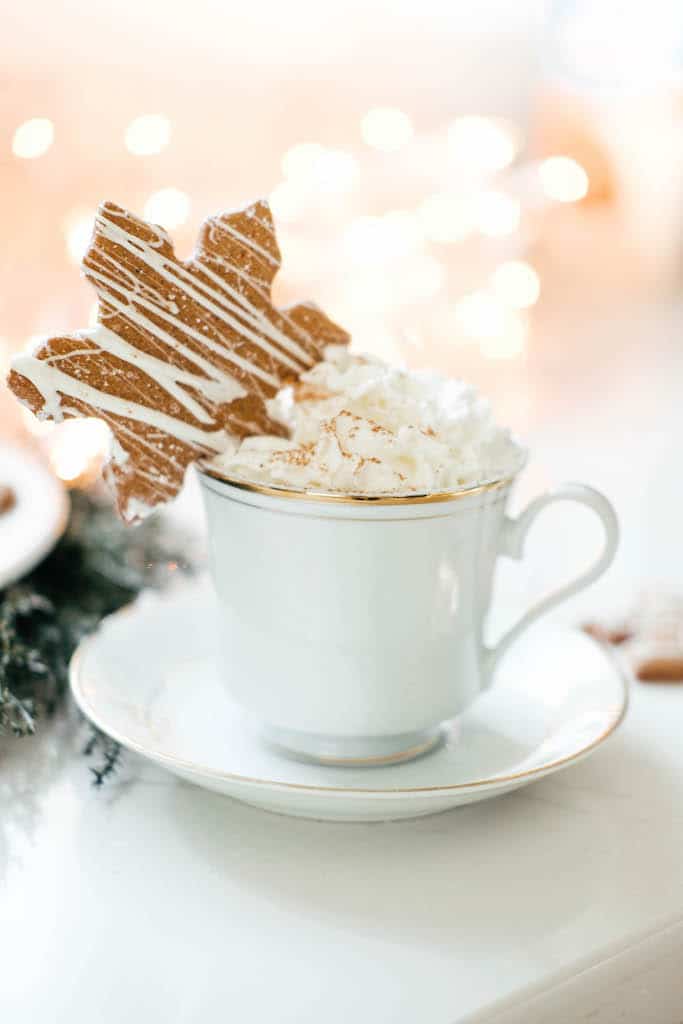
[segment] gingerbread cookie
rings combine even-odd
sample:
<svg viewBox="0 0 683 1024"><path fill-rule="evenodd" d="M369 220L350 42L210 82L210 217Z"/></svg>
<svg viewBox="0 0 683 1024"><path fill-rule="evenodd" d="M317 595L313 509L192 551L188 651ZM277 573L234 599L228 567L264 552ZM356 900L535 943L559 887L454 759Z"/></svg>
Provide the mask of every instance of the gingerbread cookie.
<svg viewBox="0 0 683 1024"><path fill-rule="evenodd" d="M6 485L0 485L0 516L12 510L16 504L16 496L14 490L10 487Z"/></svg>
<svg viewBox="0 0 683 1024"><path fill-rule="evenodd" d="M107 201L100 207L83 269L99 296L98 324L95 328L43 340L32 353L15 358L7 381L14 394L41 419L61 420L73 416L96 416L108 422L115 440L106 473L116 493L118 510L125 521L136 521L179 492L188 464L221 451L230 437L239 439L256 434L287 434L284 426L269 417L264 401L322 359L326 345L346 343L350 337L310 303L279 310L271 305L271 285L281 262L269 206L261 200L236 213L213 216L203 224L195 253L186 264L175 257L169 234Z"/></svg>

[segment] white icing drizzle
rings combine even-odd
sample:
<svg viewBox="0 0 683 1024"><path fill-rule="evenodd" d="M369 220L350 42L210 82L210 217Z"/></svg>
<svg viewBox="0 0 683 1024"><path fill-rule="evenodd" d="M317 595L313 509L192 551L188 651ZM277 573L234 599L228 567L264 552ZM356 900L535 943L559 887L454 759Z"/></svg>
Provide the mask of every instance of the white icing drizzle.
<svg viewBox="0 0 683 1024"><path fill-rule="evenodd" d="M160 251L170 240L164 229L154 226L151 240L142 240L114 221L104 206L98 213L96 233L135 257L171 286L170 295L139 279L137 275L102 249L97 249L87 271L107 307L146 335L154 338L161 348L189 361L199 372L184 371L161 357L142 351L102 323L92 330L78 332L75 336L141 369L193 418L209 428L216 420L186 389L188 385L216 404L227 403L247 394L246 388L207 356L214 355L278 390L281 379L182 320L171 289L177 288L210 314L253 345L297 374L314 360L303 348L269 320L267 316L202 260L194 263L204 280ZM60 395L80 399L102 412L127 417L155 426L180 440L205 445L217 451L223 431L203 430L149 406L143 401L137 403L108 394L58 369L57 362L96 355L96 349L85 347L41 360L27 355L18 357L13 367L32 382L45 400L40 416L60 419ZM210 232L224 230L275 267L279 262L263 247L218 219L211 219ZM229 273L237 271L265 302L270 299L260 280L221 258L216 252L207 252L205 258ZM256 217L256 221L273 235L272 225ZM200 352L181 338L200 344ZM298 325L292 324L298 334L305 334ZM178 334L165 329L158 321L166 324Z"/></svg>
<svg viewBox="0 0 683 1024"><path fill-rule="evenodd" d="M262 300L267 305L270 301L270 295L267 289L262 287L262 281L250 274L243 268L236 265L230 268L240 280L244 280ZM196 264L206 275L248 309L253 309L241 292L230 288L221 278L212 271L204 261L197 259ZM307 340L309 336L306 330L288 315L294 307L284 307L277 310L278 317L296 334L303 340ZM288 335L278 332L278 341L281 337L286 339L287 343L308 366L312 366L315 361L305 350L300 348ZM262 329L277 333L277 328L259 313L259 325ZM314 303L298 303L298 308L305 307L317 309ZM206 254L216 262L225 262L213 254ZM208 223L212 232L216 227L211 219Z"/></svg>
<svg viewBox="0 0 683 1024"><path fill-rule="evenodd" d="M164 279L184 292L208 313L212 314L251 343L287 365L297 374L314 362L301 347L273 324L241 294L238 303L234 301L237 293L216 275L212 277L220 286L222 292L217 292L185 267L162 255L155 247L133 235L100 212L97 221L96 233L134 255ZM115 275L109 282L131 302L142 304L137 281L134 288L123 288ZM235 235L246 245L261 253L267 252L252 241L221 222L221 226L231 235ZM299 359L298 363L263 338L265 333ZM177 328L189 333L187 326L177 318L167 315ZM223 264L228 273L233 269L231 264L212 253L212 260ZM154 303L146 307L162 313L155 306L163 306L163 296L155 297ZM246 363L245 369L259 377L259 367L252 363ZM216 345L217 354L230 358L231 354L224 346ZM200 331L190 335L203 343L211 343ZM206 274L208 267L202 262L197 262L197 268ZM256 332L236 318L249 319ZM279 262L268 255L277 267ZM116 272L120 273L120 266L116 264ZM95 276L89 267L88 273Z"/></svg>
<svg viewBox="0 0 683 1024"><path fill-rule="evenodd" d="M203 430L148 406L142 405L99 390L83 381L73 377L50 364L49 360L38 360L31 356L20 355L13 362L13 368L31 382L44 398L44 405L40 412L41 418L49 418L59 422L63 417L60 394L86 403L96 409L121 417L125 417L146 423L186 443L205 446L218 452L223 446L225 435L223 430ZM188 395L182 401L192 401Z"/></svg>
<svg viewBox="0 0 683 1024"><path fill-rule="evenodd" d="M209 424L214 422L214 418L181 384L191 386L213 402L228 402L245 395L245 389L233 378L225 377L219 381L179 369L157 357L141 351L102 324L92 330L80 332L75 336L91 340L101 349L126 360L146 373L191 415L200 421ZM197 358L196 362L207 372L217 369L208 362ZM59 359L70 358L71 353L49 359L52 366ZM91 350L82 350L82 354L93 354Z"/></svg>
<svg viewBox="0 0 683 1024"><path fill-rule="evenodd" d="M297 376L315 364L317 358L303 346L314 341L310 332L289 315L293 311L272 309L269 284L280 264L272 221L258 217L258 204L241 212L273 239L274 252L240 231L224 215L207 220L203 230L210 247L199 247L188 264L175 261L168 234L160 227L145 224L146 238L140 238L126 228L127 213L105 204L98 212L94 237L107 241L153 273L154 277L142 280L135 266L128 266L113 252L93 244L85 270L103 304L99 325L69 336L84 344L54 355L44 351L45 341L13 361L13 369L31 383L44 400L36 415L59 422L67 415L81 415L76 403L84 403L109 422L115 434L111 457L121 467L131 457L122 444L129 443L148 453L153 467L157 450L153 439L135 432L134 425L123 423L121 418L144 424L181 442L218 452L224 449L228 439L225 429L216 429L216 412L207 409L196 396L218 407L253 392L271 394L280 389L285 370ZM86 363L81 380L59 366L97 358L98 352L107 353L152 379L192 423L146 404L151 399L135 372L127 375L128 394L139 395L140 401L114 394L88 383ZM136 462L132 472L155 487L174 487L167 474L186 468L172 450L164 452L168 470L145 469ZM144 351L107 326L118 317L154 346L154 352ZM221 232L240 243L251 256L240 265L221 255ZM150 510L135 498L128 500L128 513L140 517ZM183 295L195 305L191 324L176 299ZM258 362L248 357L249 345L263 356ZM244 384L230 369L247 376ZM221 325L232 337L221 339ZM189 368L177 367L180 360ZM243 345L233 343L235 335Z"/></svg>
<svg viewBox="0 0 683 1024"><path fill-rule="evenodd" d="M264 259L276 268L279 267L279 262L272 254L262 247L257 244L254 240L247 237L225 222L221 222L221 227L229 234L248 248L250 248L257 253ZM264 224L252 213L247 215L253 217L260 225ZM272 230L268 227L269 232L272 234Z"/></svg>
<svg viewBox="0 0 683 1024"><path fill-rule="evenodd" d="M221 380L234 380L223 373L214 363L198 354L191 348L182 344L176 337L145 316L129 302L123 302L106 286L110 283L118 292L123 291L115 279L89 268L89 276L100 285L99 292L105 302L132 325L154 336L156 341L161 342L204 369L210 379L220 376ZM135 299L135 304L147 309L161 319L169 321L188 337L195 340L215 354L239 367L254 376L275 387L279 386L278 379L222 345L174 317L166 314L162 308L138 295Z"/></svg>
<svg viewBox="0 0 683 1024"><path fill-rule="evenodd" d="M310 355L286 334L278 329L262 312L255 309L241 292L231 287L203 261L197 261L196 265L206 276L239 305L240 309L235 311L237 315L249 320L260 332L267 335L294 354L297 359L307 367L312 365L314 361ZM250 285L266 303L270 301L268 293L253 282L257 280L239 269L239 278L247 280ZM302 337L307 334L282 311L278 311L286 323ZM301 365L291 362L280 350L275 350L276 357L291 366L297 373L301 372ZM211 296L216 294L202 281L192 277L198 287L207 290ZM226 265L225 261L212 254L213 261ZM224 297L216 296L219 302L229 305ZM186 268L179 267L182 272ZM258 344L264 344L259 339Z"/></svg>

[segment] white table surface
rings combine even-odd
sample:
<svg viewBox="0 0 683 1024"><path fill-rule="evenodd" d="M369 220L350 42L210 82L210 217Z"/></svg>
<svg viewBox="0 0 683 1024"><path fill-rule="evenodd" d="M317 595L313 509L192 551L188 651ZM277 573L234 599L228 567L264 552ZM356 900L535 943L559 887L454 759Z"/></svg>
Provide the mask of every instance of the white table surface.
<svg viewBox="0 0 683 1024"><path fill-rule="evenodd" d="M0 1016L13 1024L90 1024L215 1022L381 1022L439 1024L596 1021L670 1024L681 1019L683 997L683 688L634 685L631 710L621 731L589 760L507 797L410 822L369 825L319 823L271 815L187 785L128 754L120 777L99 791L91 788L76 716L61 717L33 739L0 747ZM658 338L656 358L640 333L644 323L630 316L618 366L593 354L571 416L558 404L532 439L537 453L516 500L554 480L579 477L605 490L619 508L625 537L617 564L591 594L564 609L565 620L622 603L646 580L683 584L680 459L682 355L680 310L664 308L649 336ZM542 588L573 567L593 538L587 522L555 542L559 511L540 524L528 554L536 568L506 587ZM566 367L545 369L571 387Z"/></svg>

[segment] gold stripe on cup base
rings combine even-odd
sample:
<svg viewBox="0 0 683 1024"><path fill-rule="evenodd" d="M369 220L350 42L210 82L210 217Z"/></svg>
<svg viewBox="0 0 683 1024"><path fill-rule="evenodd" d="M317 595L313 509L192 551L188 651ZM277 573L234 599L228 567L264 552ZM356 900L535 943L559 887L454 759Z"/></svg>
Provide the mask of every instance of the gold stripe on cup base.
<svg viewBox="0 0 683 1024"><path fill-rule="evenodd" d="M361 767L386 766L400 763L417 758L433 750L443 740L443 731L439 727L428 739L409 748L388 754L350 757L346 757L342 755L330 755L301 752L290 748L272 740L268 740L269 745L275 748L282 754L310 764L334 767Z"/></svg>

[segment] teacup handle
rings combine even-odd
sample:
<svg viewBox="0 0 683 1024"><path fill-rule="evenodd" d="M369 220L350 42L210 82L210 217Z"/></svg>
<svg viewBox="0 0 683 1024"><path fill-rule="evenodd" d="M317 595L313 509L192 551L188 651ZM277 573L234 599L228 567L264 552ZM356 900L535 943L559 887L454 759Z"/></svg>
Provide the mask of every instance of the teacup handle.
<svg viewBox="0 0 683 1024"><path fill-rule="evenodd" d="M484 648L483 680L485 686L490 685L499 660L517 638L533 621L564 600L586 587L602 575L612 562L618 542L619 530L615 512L609 501L599 492L588 486L576 483L568 483L533 500L517 518L506 516L503 525L500 553L515 559L521 559L527 534L538 514L546 507L554 502L567 500L580 503L592 509L599 517L604 527L605 539L601 554L591 566L577 577L532 606L521 618L499 641L494 647Z"/></svg>

